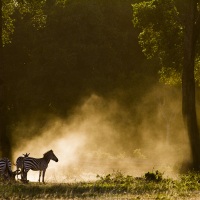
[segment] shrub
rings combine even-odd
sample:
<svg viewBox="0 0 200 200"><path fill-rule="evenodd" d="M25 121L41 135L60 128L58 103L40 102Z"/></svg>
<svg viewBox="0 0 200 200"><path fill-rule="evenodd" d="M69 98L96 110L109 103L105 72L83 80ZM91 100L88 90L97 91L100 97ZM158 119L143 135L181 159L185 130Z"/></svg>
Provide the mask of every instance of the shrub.
<svg viewBox="0 0 200 200"><path fill-rule="evenodd" d="M145 173L145 179L149 181L152 181L159 182L163 180L163 173L162 173L157 170L154 172L149 172Z"/></svg>

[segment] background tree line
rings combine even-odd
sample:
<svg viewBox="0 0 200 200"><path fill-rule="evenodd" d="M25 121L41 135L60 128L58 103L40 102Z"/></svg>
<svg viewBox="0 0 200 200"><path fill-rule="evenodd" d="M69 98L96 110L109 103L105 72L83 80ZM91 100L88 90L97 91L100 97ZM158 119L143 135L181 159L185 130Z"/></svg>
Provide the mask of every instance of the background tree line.
<svg viewBox="0 0 200 200"><path fill-rule="evenodd" d="M93 93L98 94L106 98L113 97L117 94L120 89L126 95L115 97L121 99L125 106L138 101L140 98L156 80L156 67L150 67L145 64L144 57L139 46L137 41L138 31L134 29L132 22L132 13L131 0L124 1L120 0L116 1L96 1L90 0L68 1L66 5L62 4L57 5L56 1L50 0L44 5L42 15L47 16L45 24L39 21L34 26L33 19L34 14L30 13L23 15L19 10L15 10L12 15L14 31L11 35L7 43L3 48L4 62L5 69L4 78L7 93L6 102L6 122L7 135L12 139L12 131L17 123L36 116L42 128L50 114L65 117L69 116L71 109L75 106L85 97ZM6 140L5 145L9 148L6 154L11 150ZM11 140L14 146L16 142Z"/></svg>
<svg viewBox="0 0 200 200"><path fill-rule="evenodd" d="M172 0L168 1L164 0L153 0L151 1L144 1L140 3L133 4L134 16L133 22L135 26L139 28L141 31L139 35L139 42L142 47L143 51L147 58L152 58L156 56L159 60L159 63L161 68L160 72L161 76L165 81L163 82L173 83L179 81L182 85L182 112L185 128L188 134L191 151L191 155L192 159L190 168L196 170L200 170L200 155L199 151L200 141L200 137L197 119L196 102L196 80L198 80L199 68L199 54L200 50L199 46L200 32L200 0L188 0L181 4L180 1ZM170 82L165 80L170 79Z"/></svg>
<svg viewBox="0 0 200 200"><path fill-rule="evenodd" d="M184 42L184 23L185 9L180 1L149 1L145 2L137 0L69 0L65 5L65 1L34 1L30 5L25 1L18 1L19 9L14 9L10 1L4 0L4 13L6 7L12 18L6 22L5 16L0 21L8 25L7 30L7 35L1 35L2 42L0 56L4 55L1 60L2 80L6 88L6 92L1 99L7 105L1 108L1 123L6 125L6 131L2 129L1 138L7 136L7 140L2 139L1 151L3 155L11 154L11 145L12 131L17 123L36 114L42 126L46 122L46 117L50 114L65 117L69 116L72 108L80 102L82 98L92 93L96 93L107 98L115 97L125 105L138 104L141 98L158 80L158 71L163 82L178 83L177 87L180 92L180 76L183 62ZM197 0L189 0L183 5L187 8L191 2L195 5L194 9L199 13L199 5ZM196 41L197 49L199 49L199 40ZM118 95L119 91L123 91L123 96ZM152 60L147 61L144 55ZM133 116L135 122L137 117ZM8 44L3 46L3 42Z"/></svg>

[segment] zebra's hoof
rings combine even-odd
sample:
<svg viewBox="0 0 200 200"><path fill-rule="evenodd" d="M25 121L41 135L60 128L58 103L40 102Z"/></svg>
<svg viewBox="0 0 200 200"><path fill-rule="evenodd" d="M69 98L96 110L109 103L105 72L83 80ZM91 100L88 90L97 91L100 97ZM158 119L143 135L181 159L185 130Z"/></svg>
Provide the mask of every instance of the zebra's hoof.
<svg viewBox="0 0 200 200"><path fill-rule="evenodd" d="M29 183L29 180L20 179L22 183Z"/></svg>

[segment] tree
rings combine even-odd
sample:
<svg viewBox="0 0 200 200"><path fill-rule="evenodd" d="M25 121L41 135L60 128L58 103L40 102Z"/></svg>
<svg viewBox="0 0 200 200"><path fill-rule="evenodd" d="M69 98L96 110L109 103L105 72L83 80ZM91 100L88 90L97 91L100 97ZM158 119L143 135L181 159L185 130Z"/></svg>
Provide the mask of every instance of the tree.
<svg viewBox="0 0 200 200"><path fill-rule="evenodd" d="M13 17L15 12L19 12L23 18L25 15L29 15L32 25L37 29L44 28L46 21L46 16L43 11L44 7L46 3L46 0L34 0L30 1L18 0L14 1L10 0L0 0L0 156L7 157L11 157L11 141L12 141L10 132L8 129L7 115L9 108L7 104L7 93L6 76L5 71L6 65L4 58L4 46L12 42L11 38L14 31L14 24L15 20ZM60 4L64 6L67 0L55 0L54 3L56 4Z"/></svg>
<svg viewBox="0 0 200 200"><path fill-rule="evenodd" d="M11 152L9 152L10 146L10 134L9 136L6 132L7 130L6 123L6 88L4 80L4 67L3 44L3 24L2 5L2 0L0 0L0 150L1 156L10 156L11 154Z"/></svg>
<svg viewBox="0 0 200 200"><path fill-rule="evenodd" d="M194 75L195 67L195 59L198 55L197 47L200 31L200 0L189 0L179 3L178 1L170 0L153 0L149 1L144 1L139 3L133 4L133 24L141 30L139 37L139 42L142 47L144 53L149 59L157 57L159 61L161 68L160 72L161 80L168 84L182 83L182 113L184 121L189 138L192 157L192 163L191 168L199 171L200 165L200 139L197 122L195 103L195 79ZM177 7L181 8L179 13Z"/></svg>
<svg viewBox="0 0 200 200"><path fill-rule="evenodd" d="M23 14L30 13L33 15L32 20L34 26L38 21L38 23L40 27L43 22L44 24L44 17L41 17L42 11L42 7L44 3L44 1L32 1L29 3L21 1L0 0L0 156L3 157L11 157L11 135L8 129L7 122L8 105L7 104L7 95L6 76L5 72L6 64L4 58L4 46L9 43L11 42L11 36L14 31L14 19L12 19L13 14L16 8L17 9Z"/></svg>
<svg viewBox="0 0 200 200"><path fill-rule="evenodd" d="M10 24L6 30L7 35L2 38L4 38L5 66L7 75L5 84L9 90L6 102L9 107L7 123L9 129L12 124L12 134L15 126L19 122L26 122L31 118L37 119L38 126L42 127L48 119L49 114L67 118L70 113L71 108L78 104L82 98L86 96L90 93L94 92L107 98L120 89L124 91L128 87L132 87L132 83L142 79L140 78L147 74L136 75L134 71L138 72L142 70L136 67L141 63L144 56L138 51L137 36L131 22L132 15L131 0L86 0L68 1L67 5L63 9L64 3L59 6L55 6L55 0L48 0L44 7L43 1L34 0L28 1L21 0L16 7L8 7L7 2L5 11L10 11L3 20L8 19L6 24ZM26 137L30 139L33 135L40 134L40 131L35 131L25 132L22 131L12 138L13 143L12 145L13 149L17 144L16 139L20 137ZM141 90L143 82L136 86L138 94L137 99L144 92L144 88ZM131 89L128 98L123 97L127 102L131 104L130 95ZM46 27L39 31L37 29L44 26ZM151 79L147 78L145 80L149 83ZM57 1L58 3L65 2L64 0ZM37 5L41 1L41 6ZM32 13L27 13L29 9ZM5 131L3 135L5 138Z"/></svg>
<svg viewBox="0 0 200 200"><path fill-rule="evenodd" d="M184 52L183 56L184 56L183 62L182 81L182 108L183 118L189 138L191 149L192 157L193 161L192 166L195 170L200 170L200 137L197 122L195 102L195 79L194 74L195 62L197 42L199 37L200 31L200 12L199 7L200 0L187 0L184 5L185 7L185 18L184 47L183 45Z"/></svg>

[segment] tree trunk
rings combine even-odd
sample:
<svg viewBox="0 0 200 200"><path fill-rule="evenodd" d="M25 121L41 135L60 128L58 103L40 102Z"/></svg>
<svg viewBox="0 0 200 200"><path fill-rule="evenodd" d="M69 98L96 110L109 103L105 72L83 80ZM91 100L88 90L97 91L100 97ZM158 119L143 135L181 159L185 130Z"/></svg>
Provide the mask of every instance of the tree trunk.
<svg viewBox="0 0 200 200"><path fill-rule="evenodd" d="M197 122L196 109L195 102L195 85L194 72L195 58L196 34L196 28L195 24L197 9L197 0L187 0L185 3L186 9L185 16L186 16L185 20L185 24L184 47L184 61L183 65L182 86L182 109L183 117L186 129L188 133L191 150L192 160L192 169L196 170L200 170L200 137Z"/></svg>
<svg viewBox="0 0 200 200"><path fill-rule="evenodd" d="M3 37L2 28L3 24L2 11L2 0L0 0L0 157L9 157L11 160L11 138L9 133L7 130L7 110L6 99L7 95L6 94L5 75L5 67L4 56L3 43L2 39Z"/></svg>

